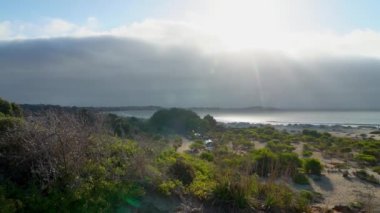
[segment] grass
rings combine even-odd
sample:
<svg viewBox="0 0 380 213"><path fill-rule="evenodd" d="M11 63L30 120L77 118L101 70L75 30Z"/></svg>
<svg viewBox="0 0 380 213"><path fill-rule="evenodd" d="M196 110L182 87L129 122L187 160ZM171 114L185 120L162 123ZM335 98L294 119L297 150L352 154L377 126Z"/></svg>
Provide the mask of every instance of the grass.
<svg viewBox="0 0 380 213"><path fill-rule="evenodd" d="M355 172L354 171L354 175L360 179L369 183L376 184L376 185L380 184L380 182L375 176L368 173L368 172L364 170L360 170Z"/></svg>

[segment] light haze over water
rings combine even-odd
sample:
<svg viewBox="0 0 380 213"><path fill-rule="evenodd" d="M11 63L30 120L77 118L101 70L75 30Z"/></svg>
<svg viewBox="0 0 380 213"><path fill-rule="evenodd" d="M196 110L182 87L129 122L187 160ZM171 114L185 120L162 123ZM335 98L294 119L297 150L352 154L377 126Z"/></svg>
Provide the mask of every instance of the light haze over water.
<svg viewBox="0 0 380 213"><path fill-rule="evenodd" d="M380 111L306 111L284 110L263 111L247 110L192 110L202 117L208 114L212 115L218 122L230 123L235 122L259 123L266 124L303 124L326 125L380 125ZM124 116L143 118L148 118L154 114L155 110L131 110L129 111L125 111L113 112L119 115Z"/></svg>

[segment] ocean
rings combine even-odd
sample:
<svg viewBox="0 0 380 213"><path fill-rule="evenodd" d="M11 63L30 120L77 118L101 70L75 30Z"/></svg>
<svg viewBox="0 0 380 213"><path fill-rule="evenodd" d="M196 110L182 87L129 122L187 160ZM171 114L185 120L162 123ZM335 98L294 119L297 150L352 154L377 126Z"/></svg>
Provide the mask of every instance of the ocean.
<svg viewBox="0 0 380 213"><path fill-rule="evenodd" d="M218 122L231 123L239 122L259 124L272 124L276 125L299 124L326 125L348 125L353 126L366 125L375 126L380 125L380 111L329 111L325 110L321 111L315 111L277 110L264 111L260 110L192 110L202 117L209 114L215 118ZM142 118L146 119L152 116L155 110L131 110L127 111L118 111L113 113L123 116Z"/></svg>

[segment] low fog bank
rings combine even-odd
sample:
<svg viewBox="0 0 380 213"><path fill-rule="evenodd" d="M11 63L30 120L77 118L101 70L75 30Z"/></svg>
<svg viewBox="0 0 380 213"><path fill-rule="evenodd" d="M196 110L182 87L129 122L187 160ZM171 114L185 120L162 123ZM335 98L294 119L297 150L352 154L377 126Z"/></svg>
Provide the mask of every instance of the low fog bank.
<svg viewBox="0 0 380 213"><path fill-rule="evenodd" d="M283 54L270 52L253 52L247 51L206 54L199 50L177 46L167 47L130 39L111 37L90 37L88 38L64 38L44 39L4 42L0 43L0 96L19 103L72 105L83 106L109 106L148 105L190 107L236 107L259 106L281 108L327 109L380 109L380 83L380 60L371 58L326 56L322 57L291 57Z"/></svg>

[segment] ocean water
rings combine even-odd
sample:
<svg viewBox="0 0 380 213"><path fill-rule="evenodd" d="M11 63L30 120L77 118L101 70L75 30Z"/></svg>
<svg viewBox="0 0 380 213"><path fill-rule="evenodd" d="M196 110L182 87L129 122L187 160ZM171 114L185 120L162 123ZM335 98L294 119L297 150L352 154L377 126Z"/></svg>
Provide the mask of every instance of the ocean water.
<svg viewBox="0 0 380 213"><path fill-rule="evenodd" d="M302 124L325 125L368 125L375 126L380 125L380 111L305 111L283 110L266 111L244 110L193 110L202 117L208 114L212 115L218 122L230 123L237 122L269 124ZM130 111L124 111L112 112L121 116L132 116L140 118L148 118L154 114L155 110L132 110Z"/></svg>

